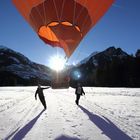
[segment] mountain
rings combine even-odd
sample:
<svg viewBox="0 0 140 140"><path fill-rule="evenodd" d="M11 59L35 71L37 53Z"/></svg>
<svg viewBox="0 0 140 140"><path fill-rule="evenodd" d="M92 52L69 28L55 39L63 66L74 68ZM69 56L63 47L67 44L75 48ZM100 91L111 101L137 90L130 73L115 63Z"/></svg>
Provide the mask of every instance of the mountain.
<svg viewBox="0 0 140 140"><path fill-rule="evenodd" d="M73 68L70 73L71 80L70 82L72 86L76 85L77 82L81 82L84 86L100 86L119 87L140 87L140 72L139 74L140 68L140 62L139 51L137 51L137 57L134 57L130 55L125 52L120 48L116 48L112 46L101 52L91 54L89 57L81 61L77 66L73 67Z"/></svg>
<svg viewBox="0 0 140 140"><path fill-rule="evenodd" d="M140 57L140 49L138 49L135 55L137 56L135 57Z"/></svg>
<svg viewBox="0 0 140 140"><path fill-rule="evenodd" d="M91 86L114 87L140 87L140 53L139 49L136 53L136 57L128 54L121 49L121 48L110 47L105 50L101 52L94 52L88 57L81 61L80 63L73 67L69 66L68 65L66 69L64 74L64 72L60 73L63 75L62 77L66 78L70 72L69 76L70 82L70 86L75 87L75 86L77 82L81 82L84 86ZM54 76L53 71L49 68L45 66L31 61L26 57L25 56L6 47L2 46L0 46L0 86L18 86L16 85L29 86L36 85L39 83L45 85L50 85L51 83L52 77ZM66 77L65 75L66 72Z"/></svg>
<svg viewBox="0 0 140 140"><path fill-rule="evenodd" d="M39 83L45 84L45 85L50 83L51 72L50 68L47 67L40 64L35 63L31 61L26 57L23 55L8 48L4 46L0 46L0 85L3 86L21 85L36 85Z"/></svg>
<svg viewBox="0 0 140 140"><path fill-rule="evenodd" d="M92 62L94 66L98 66L98 61L102 61L102 63L106 61L109 61L113 58L117 57L121 59L122 57L122 59L128 56L130 56L120 48L116 48L112 46L112 47L107 48L107 49L102 52L96 52L92 53L89 57L85 59L80 62L79 62L78 66L79 65L85 64L89 62L91 63Z"/></svg>
<svg viewBox="0 0 140 140"><path fill-rule="evenodd" d="M77 65L81 65L87 63L85 62L89 61L89 59L97 54L98 54L98 52L94 52L86 58L79 62Z"/></svg>

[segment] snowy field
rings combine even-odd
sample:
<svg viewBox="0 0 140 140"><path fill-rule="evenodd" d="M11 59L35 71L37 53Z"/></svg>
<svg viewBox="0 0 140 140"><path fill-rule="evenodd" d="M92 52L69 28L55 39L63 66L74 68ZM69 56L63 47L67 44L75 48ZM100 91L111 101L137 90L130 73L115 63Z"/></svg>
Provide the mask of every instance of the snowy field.
<svg viewBox="0 0 140 140"><path fill-rule="evenodd" d="M43 111L43 107L40 102L38 98L37 102L34 97L34 94L36 90L36 87L0 87L0 139L5 140L19 140L23 139L28 140L140 140L140 89L124 88L84 88L86 95L81 97L79 107L75 103L75 98L74 89L70 88L69 89L57 90L50 89L44 90L44 94L46 99L47 106L47 110Z"/></svg>

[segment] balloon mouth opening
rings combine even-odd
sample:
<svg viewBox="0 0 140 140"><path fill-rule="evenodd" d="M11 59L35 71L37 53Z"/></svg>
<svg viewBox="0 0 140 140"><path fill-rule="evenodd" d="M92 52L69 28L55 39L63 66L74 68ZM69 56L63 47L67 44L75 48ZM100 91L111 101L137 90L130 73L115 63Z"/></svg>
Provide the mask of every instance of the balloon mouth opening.
<svg viewBox="0 0 140 140"><path fill-rule="evenodd" d="M60 43L60 42L59 38L58 38L56 33L51 29L54 27L56 27L60 25L66 27L70 27L74 28L78 33L79 31L79 33L82 38L82 34L80 29L77 25L73 25L72 23L66 21L58 22L54 21L56 22L52 22L46 25L41 26L39 29L38 34L40 38L43 38L51 42Z"/></svg>

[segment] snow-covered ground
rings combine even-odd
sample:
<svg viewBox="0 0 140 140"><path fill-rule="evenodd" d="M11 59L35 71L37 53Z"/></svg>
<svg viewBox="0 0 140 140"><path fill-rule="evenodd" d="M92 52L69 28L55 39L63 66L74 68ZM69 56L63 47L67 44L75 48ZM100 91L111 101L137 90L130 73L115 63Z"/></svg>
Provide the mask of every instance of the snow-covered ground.
<svg viewBox="0 0 140 140"><path fill-rule="evenodd" d="M22 139L29 140L111 140L140 140L140 89L124 88L84 88L86 95L81 97L79 107L75 103L75 98L74 89L70 88L68 89L56 90L50 89L44 90L44 94L46 99L47 105L47 110L43 111L43 107L38 99L37 102L34 98L36 87L0 87L0 139L9 140L18 140Z"/></svg>

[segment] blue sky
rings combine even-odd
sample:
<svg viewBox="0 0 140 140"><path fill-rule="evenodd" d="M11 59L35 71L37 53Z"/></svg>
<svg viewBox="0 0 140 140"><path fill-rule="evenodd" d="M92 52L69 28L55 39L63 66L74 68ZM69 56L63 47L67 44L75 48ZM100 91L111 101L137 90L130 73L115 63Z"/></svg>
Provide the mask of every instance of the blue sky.
<svg viewBox="0 0 140 140"><path fill-rule="evenodd" d="M73 54L70 58L68 62L70 64L74 62L76 63L89 55L93 52L98 51L102 51L107 48L111 46L120 47L125 51L130 54L135 54L136 50L140 48L140 14L139 16L140 10L140 0L116 0L114 4L98 23L97 23L95 27L91 29L89 33L87 34ZM63 50L57 48L53 48L45 43L39 39L37 35L30 26L19 13L14 6L10 0L0 0L0 45L3 45L21 53L26 56L31 60L35 62L49 66L49 59L53 56L58 52L64 56Z"/></svg>

